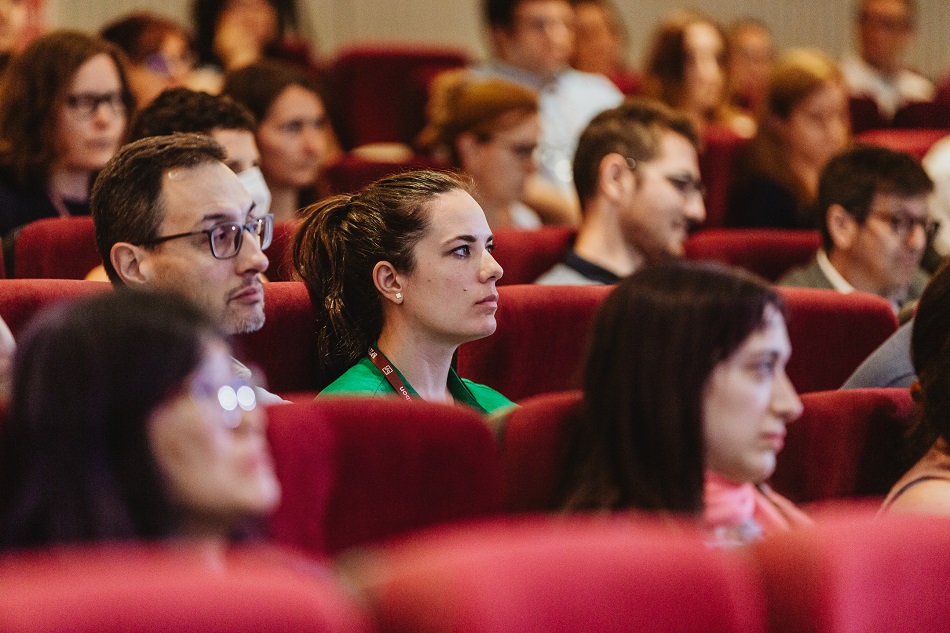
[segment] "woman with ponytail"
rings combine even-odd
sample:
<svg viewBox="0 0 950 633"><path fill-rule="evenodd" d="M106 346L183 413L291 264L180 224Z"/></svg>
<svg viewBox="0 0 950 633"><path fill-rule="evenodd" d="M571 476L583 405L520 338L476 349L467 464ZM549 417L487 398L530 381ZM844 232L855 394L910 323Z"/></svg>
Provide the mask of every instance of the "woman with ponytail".
<svg viewBox="0 0 950 633"><path fill-rule="evenodd" d="M307 284L318 325L318 353L331 383L322 394L397 395L402 398L466 404L486 414L513 404L508 399L488 387L460 379L450 365L458 345L493 334L498 297L494 285L504 272L492 256L493 236L482 210L469 193L468 183L451 174L420 170L391 176L373 183L354 196L333 196L304 210L304 216L294 244L293 259L297 276Z"/></svg>

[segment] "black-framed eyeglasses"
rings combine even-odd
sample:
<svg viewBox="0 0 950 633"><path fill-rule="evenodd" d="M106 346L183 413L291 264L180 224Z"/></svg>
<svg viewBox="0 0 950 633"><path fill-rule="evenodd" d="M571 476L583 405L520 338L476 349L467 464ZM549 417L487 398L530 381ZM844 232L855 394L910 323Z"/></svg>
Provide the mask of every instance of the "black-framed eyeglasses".
<svg viewBox="0 0 950 633"><path fill-rule="evenodd" d="M696 178L689 174L663 174L663 177L682 195L687 198L697 195L701 198L705 198L707 193L706 187L700 179ZM632 171L636 171L639 165L635 159L624 157L628 167Z"/></svg>
<svg viewBox="0 0 950 633"><path fill-rule="evenodd" d="M256 237L261 250L267 249L272 242L274 218L273 214L267 214L254 218L247 223L231 222L218 224L209 229L183 233L161 237L136 244L138 246L154 246L171 240L203 234L207 235L210 248L213 256L217 259L230 259L235 257L239 254L243 241L245 231Z"/></svg>
<svg viewBox="0 0 950 633"><path fill-rule="evenodd" d="M933 239L940 228L940 222L926 217L913 217L906 215L888 213L879 211L871 214L887 223L894 234L901 240L906 240L911 234L916 227L920 227L923 231L928 242Z"/></svg>
<svg viewBox="0 0 950 633"><path fill-rule="evenodd" d="M109 106L110 111L114 116L125 112L126 106L122 92L114 91L116 92L98 93L80 93L67 95L65 99L66 106L82 119L89 119L96 113L101 105L105 104Z"/></svg>

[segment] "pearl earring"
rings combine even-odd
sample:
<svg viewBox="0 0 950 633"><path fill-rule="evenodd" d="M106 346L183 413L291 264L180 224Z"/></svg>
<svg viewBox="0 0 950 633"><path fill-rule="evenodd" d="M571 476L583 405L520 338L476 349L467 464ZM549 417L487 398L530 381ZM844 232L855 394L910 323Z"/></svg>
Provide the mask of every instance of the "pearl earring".
<svg viewBox="0 0 950 633"><path fill-rule="evenodd" d="M403 297L401 292L397 292L394 297L398 300L402 300L402 296Z"/></svg>

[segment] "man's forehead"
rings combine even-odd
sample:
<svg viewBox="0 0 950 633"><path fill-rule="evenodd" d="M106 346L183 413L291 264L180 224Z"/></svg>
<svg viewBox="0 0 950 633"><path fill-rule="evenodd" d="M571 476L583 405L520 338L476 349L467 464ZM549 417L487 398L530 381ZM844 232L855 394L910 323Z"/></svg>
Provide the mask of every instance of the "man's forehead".
<svg viewBox="0 0 950 633"><path fill-rule="evenodd" d="M177 225L200 222L204 217L221 216L243 219L252 203L250 196L235 174L221 161L210 161L193 166L170 168L164 173L162 183L162 200L165 213L165 224L173 223Z"/></svg>
<svg viewBox="0 0 950 633"><path fill-rule="evenodd" d="M885 191L877 191L872 198L871 203L872 209L877 210L888 211L894 213L904 213L916 215L926 215L928 207L929 196L929 192L909 195Z"/></svg>
<svg viewBox="0 0 950 633"><path fill-rule="evenodd" d="M688 138L672 130L663 129L660 134L657 155L648 163L669 165L679 168L698 171L698 154L696 148Z"/></svg>

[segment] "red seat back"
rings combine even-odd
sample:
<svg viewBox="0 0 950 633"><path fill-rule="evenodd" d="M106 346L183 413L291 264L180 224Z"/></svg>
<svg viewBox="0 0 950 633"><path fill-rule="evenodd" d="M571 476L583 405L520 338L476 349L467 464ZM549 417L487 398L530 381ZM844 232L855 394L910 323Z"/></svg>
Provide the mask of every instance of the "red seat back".
<svg viewBox="0 0 950 633"><path fill-rule="evenodd" d="M241 357L264 372L269 390L280 393L320 390L325 386L322 370L316 355L316 328L309 296L303 282L271 282L264 285L266 318L264 326L256 332L235 336L235 343Z"/></svg>
<svg viewBox="0 0 950 633"><path fill-rule="evenodd" d="M888 123L882 116L876 102L869 97L859 97L853 96L849 98L849 109L852 133L857 134L870 129L876 129L888 127Z"/></svg>
<svg viewBox="0 0 950 633"><path fill-rule="evenodd" d="M363 580L368 600L382 632L447 633L453 631L484 633L511 631L530 633L649 631L655 633L702 631L755 633L764 631L766 613L754 569L747 558L710 551L692 532L671 530L653 522L628 518L611 521L573 520L513 522L455 530L442 530L379 552L367 561L370 567Z"/></svg>
<svg viewBox="0 0 950 633"><path fill-rule="evenodd" d="M545 227L533 230L525 230L506 228L494 231L495 250L493 255L505 272L498 285L531 284L540 276L562 260L576 235L576 230L565 227Z"/></svg>
<svg viewBox="0 0 950 633"><path fill-rule="evenodd" d="M5 556L0 562L0 630L46 633L60 631L116 633L136 632L203 633L231 633L239 631L350 633L368 633L374 629L367 613L342 589L331 581L329 572L315 573L316 564L304 564L274 550L239 550L223 556L223 561L210 560L207 550L178 543L173 546L141 547L95 547L53 550Z"/></svg>
<svg viewBox="0 0 950 633"><path fill-rule="evenodd" d="M238 335L234 340L240 356L250 364L263 370L270 389L275 392L312 391L322 388L321 373L315 354L315 328L310 301L305 286L300 282L272 282L264 285L266 322L262 329L254 333ZM0 315L7 323L16 337L40 309L60 300L66 300L111 289L108 283L77 280L43 279L0 280Z"/></svg>
<svg viewBox="0 0 950 633"><path fill-rule="evenodd" d="M722 262L748 270L774 282L793 267L807 263L815 254L820 247L821 237L818 231L770 229L711 229L701 231L689 237L685 244L686 257L693 260L710 260Z"/></svg>
<svg viewBox="0 0 950 633"><path fill-rule="evenodd" d="M589 330L599 305L611 290L612 286L553 286L522 285L498 287L499 309L496 315L497 329L491 336L462 345L459 349L457 366L460 376L491 386L513 400L518 401L532 395L575 388L579 383L582 359L586 351Z"/></svg>
<svg viewBox="0 0 950 633"><path fill-rule="evenodd" d="M468 55L459 48L409 43L351 45L338 54L333 66L332 77L333 91L339 115L336 128L344 147L349 148L371 143L392 142L411 144L424 125L428 83L439 71L461 67L468 63Z"/></svg>
<svg viewBox="0 0 950 633"><path fill-rule="evenodd" d="M878 146L910 154L921 161L933 145L948 134L948 130L934 129L886 129L884 130L871 130L863 132L856 137L857 142L865 144Z"/></svg>
<svg viewBox="0 0 950 633"><path fill-rule="evenodd" d="M788 374L799 393L836 389L842 385L864 359L897 329L897 321L890 303L879 296L862 293L843 294L830 290L791 288L779 288L788 308L788 331L792 346L792 356L787 367Z"/></svg>
<svg viewBox="0 0 950 633"><path fill-rule="evenodd" d="M275 540L313 552L335 553L348 547L392 537L430 525L498 514L501 508L501 473L493 439L483 418L471 409L420 402L406 402L393 398L322 398L307 404L270 407L269 437L284 495L270 526Z"/></svg>
<svg viewBox="0 0 950 633"><path fill-rule="evenodd" d="M911 633L945 630L950 619L950 602L946 598L946 581L950 574L950 520L944 517L905 515L874 522L861 512L854 517L845 516L823 519L815 529L794 531L767 539L754 549L768 603L770 632L854 633L865 632Z"/></svg>
<svg viewBox="0 0 950 633"><path fill-rule="evenodd" d="M449 167L423 155L415 155L406 160L397 162L371 159L352 154L345 154L337 161L327 166L321 174L334 194L354 194L373 182L382 178L407 171L422 169L445 169Z"/></svg>
<svg viewBox="0 0 950 633"><path fill-rule="evenodd" d="M600 303L613 288L609 286L548 286L524 285L500 287L496 332L492 335L459 347L457 365L460 375L490 386L516 401L538 394L578 388L590 329ZM843 294L828 290L780 288L787 304L789 317L789 333L793 351L787 370L792 382L801 393L838 388L868 355L896 330L897 323L889 302L879 297L862 293Z"/></svg>
<svg viewBox="0 0 950 633"><path fill-rule="evenodd" d="M734 175L748 140L740 137L730 130L724 128L716 127L706 131L703 138L703 147L699 157L700 174L707 189L707 195L705 199L706 218L703 228L715 228L725 226L727 200L732 187Z"/></svg>
<svg viewBox="0 0 950 633"><path fill-rule="evenodd" d="M70 279L83 279L94 268L103 263L96 245L93 221L90 216L63 217L39 219L25 226L16 240L13 275L18 278Z"/></svg>
<svg viewBox="0 0 950 633"><path fill-rule="evenodd" d="M910 102L901 107L895 114L893 124L896 128L924 128L950 130L950 104L939 102Z"/></svg>
<svg viewBox="0 0 950 633"><path fill-rule="evenodd" d="M805 413L789 426L784 449L779 456L772 483L776 490L796 502L803 503L841 497L884 496L910 464L903 463L902 455L903 437L913 422L914 406L908 389L868 389L862 390L827 391L801 395Z"/></svg>

